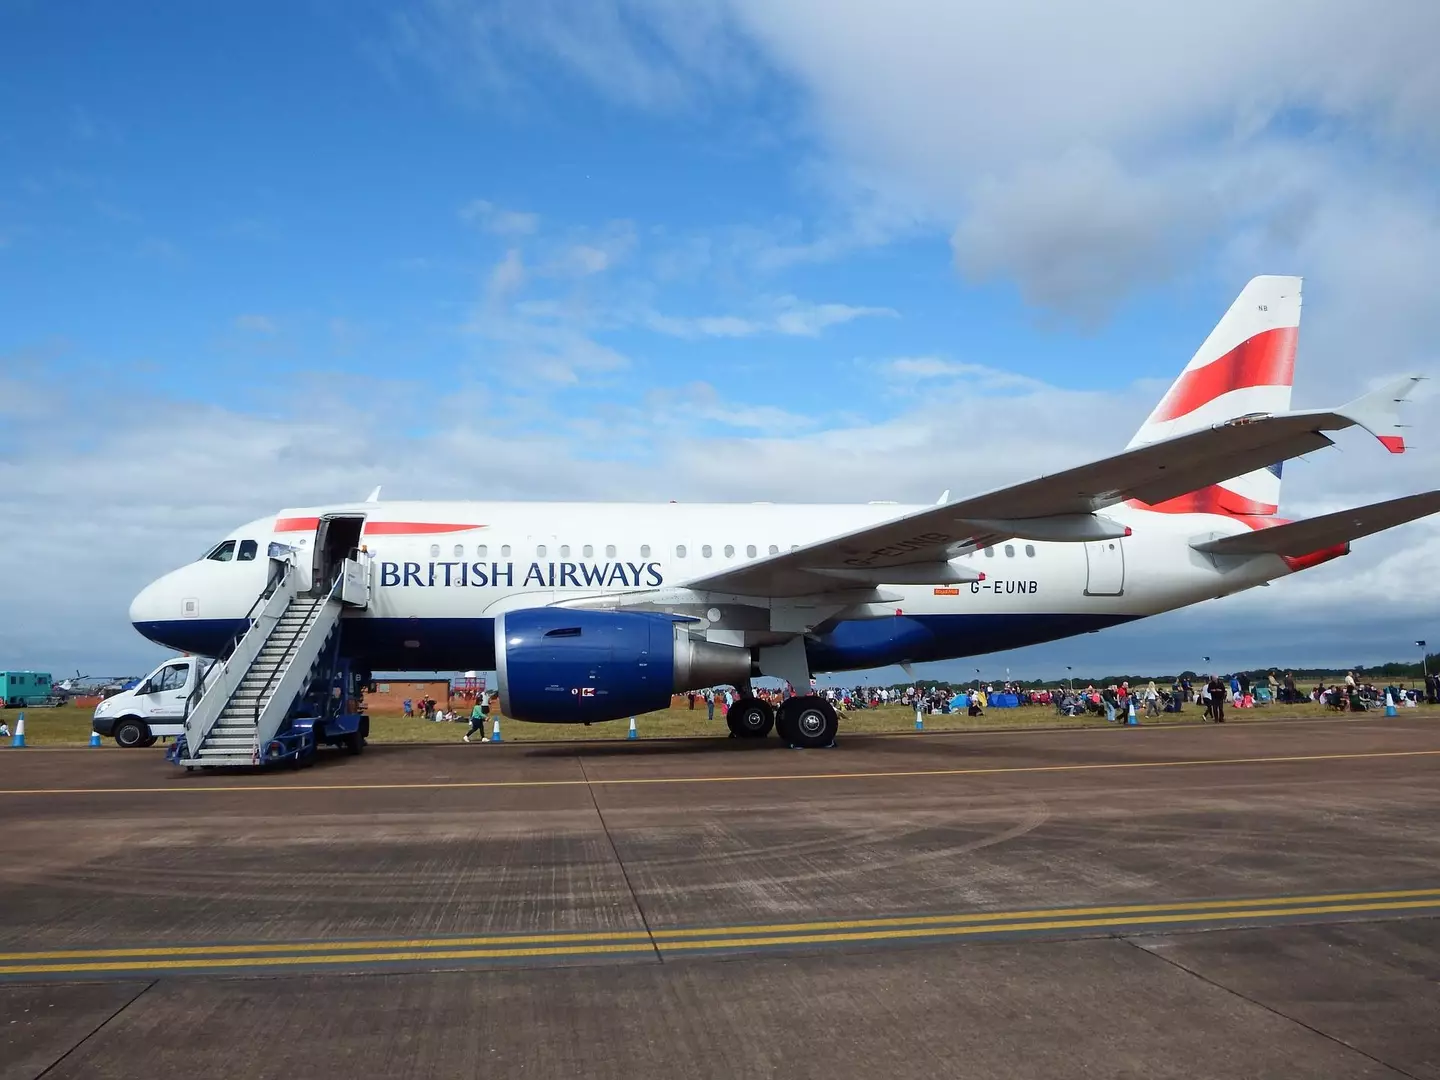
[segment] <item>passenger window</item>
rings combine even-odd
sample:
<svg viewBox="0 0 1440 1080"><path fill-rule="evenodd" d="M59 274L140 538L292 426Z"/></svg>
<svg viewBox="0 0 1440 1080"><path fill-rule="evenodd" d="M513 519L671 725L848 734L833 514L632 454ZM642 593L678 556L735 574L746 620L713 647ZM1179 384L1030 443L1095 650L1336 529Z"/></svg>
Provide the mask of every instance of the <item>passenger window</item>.
<svg viewBox="0 0 1440 1080"><path fill-rule="evenodd" d="M605 547L605 554L607 559L613 559L616 555L616 546L612 544ZM648 556L648 546L642 546L642 555Z"/></svg>
<svg viewBox="0 0 1440 1080"><path fill-rule="evenodd" d="M725 545L724 549L724 555L727 559L734 557L735 550L733 545Z"/></svg>
<svg viewBox="0 0 1440 1080"><path fill-rule="evenodd" d="M245 540L240 542L238 550L238 561L253 561L256 557L258 550L258 545L256 541L250 540Z"/></svg>
<svg viewBox="0 0 1440 1080"><path fill-rule="evenodd" d="M463 545L458 544L454 546L453 552L455 558L460 559L464 557L464 550Z"/></svg>
<svg viewBox="0 0 1440 1080"><path fill-rule="evenodd" d="M752 544L747 546L746 553L747 553L747 557L752 558L756 557L757 553L757 549L755 545Z"/></svg>
<svg viewBox="0 0 1440 1080"><path fill-rule="evenodd" d="M592 558L594 549L592 545L587 544L582 547L582 557L586 559Z"/></svg>
<svg viewBox="0 0 1440 1080"><path fill-rule="evenodd" d="M482 544L477 546L476 551L477 557L482 558L488 558L488 545Z"/></svg>
<svg viewBox="0 0 1440 1080"><path fill-rule="evenodd" d="M993 547L985 547L984 550L984 555L988 558L993 558L995 553Z"/></svg>
<svg viewBox="0 0 1440 1080"><path fill-rule="evenodd" d="M507 544L501 546L501 553L502 557L509 558L511 555L511 546Z"/></svg>
<svg viewBox="0 0 1440 1080"><path fill-rule="evenodd" d="M559 554L562 559L569 559L571 550L569 544L560 545Z"/></svg>
<svg viewBox="0 0 1440 1080"><path fill-rule="evenodd" d="M547 546L542 544L536 546L536 553L537 557L542 558L546 557L547 551Z"/></svg>
<svg viewBox="0 0 1440 1080"><path fill-rule="evenodd" d="M676 557L682 559L686 557L687 551L686 547L683 545L677 545L676 549Z"/></svg>
<svg viewBox="0 0 1440 1080"><path fill-rule="evenodd" d="M226 562L233 560L236 544L234 540L228 540L216 547L206 558L213 561Z"/></svg>
<svg viewBox="0 0 1440 1080"><path fill-rule="evenodd" d="M774 555L778 554L779 550L778 545L771 544L768 548L768 555Z"/></svg>
<svg viewBox="0 0 1440 1080"><path fill-rule="evenodd" d="M701 551L702 557L709 558L712 556L712 546L707 544L702 546Z"/></svg>
<svg viewBox="0 0 1440 1080"><path fill-rule="evenodd" d="M431 558L439 558L440 554L440 548L438 544L433 544L430 546L429 553Z"/></svg>
<svg viewBox="0 0 1440 1080"><path fill-rule="evenodd" d="M651 555L651 548L649 544L645 544L640 546L640 554L642 559L649 559ZM607 547L607 556L613 557L614 547Z"/></svg>
<svg viewBox="0 0 1440 1080"><path fill-rule="evenodd" d="M1014 546L1010 544L1006 544L1004 547L1006 557L1011 558L1015 557L1015 550Z"/></svg>
<svg viewBox="0 0 1440 1080"><path fill-rule="evenodd" d="M1025 553L1027 557L1035 557L1036 550L1033 544L1025 544Z"/></svg>

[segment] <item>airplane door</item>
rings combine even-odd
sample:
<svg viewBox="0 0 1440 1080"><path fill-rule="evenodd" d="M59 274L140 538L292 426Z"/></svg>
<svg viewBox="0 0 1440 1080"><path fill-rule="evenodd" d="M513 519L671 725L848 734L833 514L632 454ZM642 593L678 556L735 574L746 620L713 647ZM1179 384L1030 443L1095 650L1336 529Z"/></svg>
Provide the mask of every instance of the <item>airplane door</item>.
<svg viewBox="0 0 1440 1080"><path fill-rule="evenodd" d="M1124 551L1121 539L1086 542L1085 547L1087 566L1087 581L1085 595L1098 596L1112 596L1124 594Z"/></svg>

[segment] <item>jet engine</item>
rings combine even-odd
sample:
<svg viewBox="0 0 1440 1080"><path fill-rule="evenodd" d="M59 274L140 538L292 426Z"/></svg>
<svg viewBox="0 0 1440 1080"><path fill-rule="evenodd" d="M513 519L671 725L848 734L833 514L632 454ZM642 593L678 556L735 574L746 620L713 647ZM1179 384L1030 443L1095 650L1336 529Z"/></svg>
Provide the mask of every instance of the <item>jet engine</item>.
<svg viewBox="0 0 1440 1080"><path fill-rule="evenodd" d="M502 713L509 718L540 723L587 723L618 719L668 707L673 692L714 685L742 683L753 675L750 650L690 638L683 621L662 614L579 610L546 607L506 612L495 619L495 652Z"/></svg>

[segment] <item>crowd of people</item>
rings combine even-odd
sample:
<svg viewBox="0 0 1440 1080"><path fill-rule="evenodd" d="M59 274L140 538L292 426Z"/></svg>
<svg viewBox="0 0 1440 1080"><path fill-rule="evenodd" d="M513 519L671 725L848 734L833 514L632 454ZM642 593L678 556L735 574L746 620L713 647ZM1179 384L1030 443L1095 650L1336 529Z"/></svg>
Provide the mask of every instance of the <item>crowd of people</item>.
<svg viewBox="0 0 1440 1080"><path fill-rule="evenodd" d="M963 709L971 716L983 715L995 695L1007 695L1006 705L1050 706L1063 716L1099 715L1114 723L1128 723L1132 707L1138 719L1182 712L1187 705L1201 708L1203 721L1225 723L1226 707L1248 709L1266 705L1316 703L1338 711L1362 712L1385 706L1387 694L1396 707L1415 707L1422 703L1440 704L1440 675L1426 676L1424 691L1357 680L1354 672L1348 672L1343 681L1330 687L1321 682L1308 692L1298 687L1293 674L1271 672L1259 678L1245 672L1174 678L1166 685L1153 680L1132 687L1129 681L1079 688L1071 684L1048 688L1028 688L1017 682L980 683L958 688L942 685L903 687L811 687L840 711L855 711L897 704L915 710L919 715L948 714ZM692 710L702 705L712 720L718 707L723 717L739 694L730 687L696 690L687 695ZM755 695L777 706L791 691L756 688Z"/></svg>

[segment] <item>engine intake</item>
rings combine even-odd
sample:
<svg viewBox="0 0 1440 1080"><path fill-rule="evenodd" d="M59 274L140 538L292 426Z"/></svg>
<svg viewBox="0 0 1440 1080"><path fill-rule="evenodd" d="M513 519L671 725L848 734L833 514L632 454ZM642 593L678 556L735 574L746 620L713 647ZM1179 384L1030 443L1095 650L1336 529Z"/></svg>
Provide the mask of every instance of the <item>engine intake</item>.
<svg viewBox="0 0 1440 1080"><path fill-rule="evenodd" d="M720 684L738 684L753 675L750 650L692 639L679 620L661 614L534 608L504 613L495 619L495 651L501 706L504 716L537 723L586 723L618 719L668 707L673 692Z"/></svg>

